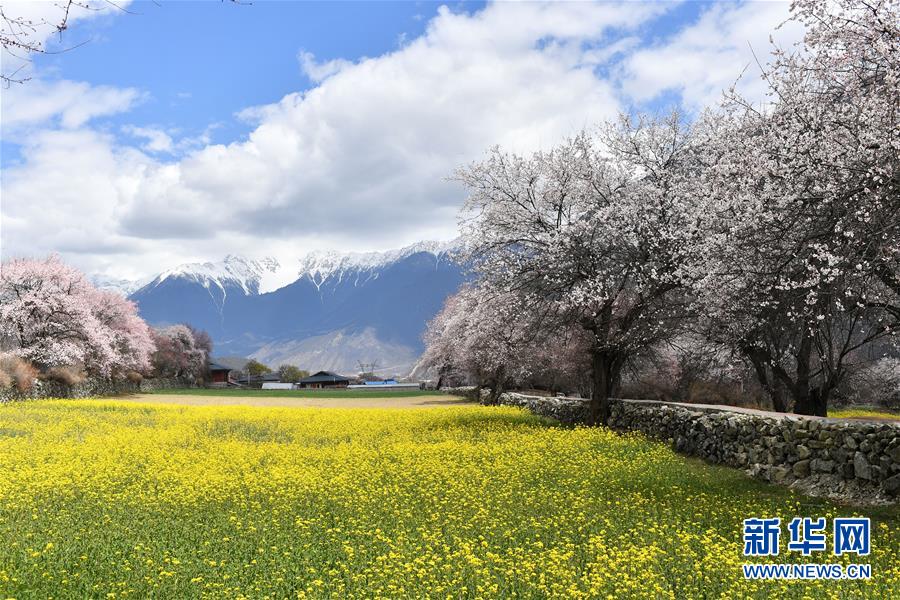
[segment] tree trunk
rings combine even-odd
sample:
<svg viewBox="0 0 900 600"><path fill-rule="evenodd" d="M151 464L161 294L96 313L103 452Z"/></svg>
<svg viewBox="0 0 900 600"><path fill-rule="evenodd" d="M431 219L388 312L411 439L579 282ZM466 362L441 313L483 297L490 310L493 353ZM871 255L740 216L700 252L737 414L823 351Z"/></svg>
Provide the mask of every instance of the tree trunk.
<svg viewBox="0 0 900 600"><path fill-rule="evenodd" d="M499 398L503 391L505 378L505 368L501 366L495 371L490 393L489 402L490 405L499 405Z"/></svg>
<svg viewBox="0 0 900 600"><path fill-rule="evenodd" d="M794 403L794 413L804 415L814 415L813 403L810 397L811 395L808 386L801 386L797 385L793 391Z"/></svg>
<svg viewBox="0 0 900 600"><path fill-rule="evenodd" d="M788 406L783 393L783 387L777 384L777 381L770 393L774 411L782 413L788 412Z"/></svg>
<svg viewBox="0 0 900 600"><path fill-rule="evenodd" d="M827 416L827 402L831 389L831 381L826 381L820 386L813 387L810 366L811 360L812 340L805 335L801 342L797 356L797 379L794 389L794 412L798 414L821 416Z"/></svg>
<svg viewBox="0 0 900 600"><path fill-rule="evenodd" d="M610 413L610 399L618 385L620 378L621 360L617 357L604 350L594 350L591 355L592 363L592 387L588 419L588 425L594 426L608 424Z"/></svg>
<svg viewBox="0 0 900 600"><path fill-rule="evenodd" d="M765 392L769 395L774 411L779 412L788 412L788 408L787 403L784 397L784 387L774 375L769 373L766 359L762 353L749 346L743 349L745 355L750 361L754 369L758 381Z"/></svg>
<svg viewBox="0 0 900 600"><path fill-rule="evenodd" d="M822 390L818 388L809 389L808 387L805 389L798 389L795 395L795 404L794 413L799 414L826 417L828 400L830 393L829 389Z"/></svg>

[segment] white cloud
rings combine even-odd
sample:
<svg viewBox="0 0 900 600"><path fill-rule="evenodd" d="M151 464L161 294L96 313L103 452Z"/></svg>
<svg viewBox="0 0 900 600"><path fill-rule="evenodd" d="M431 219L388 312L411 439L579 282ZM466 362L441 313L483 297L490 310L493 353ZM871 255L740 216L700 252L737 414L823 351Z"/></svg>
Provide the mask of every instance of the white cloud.
<svg viewBox="0 0 900 600"><path fill-rule="evenodd" d="M754 55L764 64L771 50L770 35L785 48L800 40L803 34L802 26L792 21L776 31L776 28L789 17L789 2L748 2L741 4L717 3L704 12L698 22L685 28L663 43L636 51L624 60L620 73L624 92L637 101L649 101L665 91L680 91L683 102L692 109L714 104L721 99L721 92L735 83L743 70L747 69L738 86L740 91L752 99L762 100L765 87L760 78Z"/></svg>
<svg viewBox="0 0 900 600"><path fill-rule="evenodd" d="M143 151L153 154L166 154L180 156L204 147L210 144L212 131L217 128L219 124L213 124L206 127L203 131L196 135L182 135L182 131L177 128L164 129L152 126L142 127L131 125L121 127L122 132L135 138L146 140L140 147Z"/></svg>
<svg viewBox="0 0 900 600"><path fill-rule="evenodd" d="M14 135L18 130L39 125L46 127L49 122L53 122L60 127L70 129L81 127L94 118L125 112L144 98L144 94L133 88L119 88L107 86L92 86L86 83L63 80L57 81L45 81L36 79L21 85L14 85L2 92L2 124L4 135Z"/></svg>
<svg viewBox="0 0 900 600"><path fill-rule="evenodd" d="M170 153L173 148L173 140L171 136L161 129L149 127L125 126L122 131L137 138L145 139L147 141L141 147L143 150L156 153L161 152Z"/></svg>
<svg viewBox="0 0 900 600"><path fill-rule="evenodd" d="M118 233L117 214L124 199L133 192L142 171L149 162L140 152L114 147L110 137L87 129L33 132L23 144L24 166L4 170L2 217L3 253L42 254L55 250L65 254L85 251L98 255L110 252L135 250L138 246L135 241Z"/></svg>
<svg viewBox="0 0 900 600"><path fill-rule="evenodd" d="M493 143L524 152L544 147L616 113L620 107L612 86L593 73L597 51L666 7L652 4L500 4L491 5L474 15L455 14L443 7L427 27L426 34L383 56L320 64L310 55L304 68L319 85L303 93L290 94L274 104L241 112L258 123L246 140L226 145L208 145L175 162L163 162L137 150L118 147L113 138L82 128L44 133L29 141L22 165L9 170L3 183L4 253L40 254L52 250L66 252L82 267L122 276L148 272L183 260L216 258L229 251L251 254L294 254L314 246L350 249L392 248L426 237L454 238L462 190L445 179L457 166L478 158ZM148 140L147 151L159 151L177 144L170 133L134 130Z"/></svg>
<svg viewBox="0 0 900 600"><path fill-rule="evenodd" d="M767 56L769 32L788 15L782 4L713 5L698 20L653 47L640 48L639 27L671 6L666 4L498 3L474 14L458 14L442 7L421 36L382 56L320 62L304 51L298 55L300 67L316 85L271 104L242 110L236 115L255 124L247 138L227 145L209 143L209 131L193 138L159 126L129 126L122 131L137 138L133 148L96 129L93 119L127 110L143 97L137 90L97 87L71 82L32 82L3 96L3 128L21 131L22 162L3 171L3 255L60 252L83 268L123 277L142 276L180 262L216 259L229 252L290 257L314 248L369 250L400 246L423 238L454 238L463 189L445 179L457 166L479 158L494 143L522 153L548 146L619 111L622 93L636 101L649 101L668 90L677 90L692 108L714 101L752 59L748 44ZM786 44L800 37L796 28L785 28L778 35ZM747 76L744 89L754 93L755 78Z"/></svg>
<svg viewBox="0 0 900 600"><path fill-rule="evenodd" d="M312 82L319 83L323 81L329 77L354 64L353 62L343 59L335 59L323 62L318 62L313 54L305 51L298 52L298 58L302 71Z"/></svg>

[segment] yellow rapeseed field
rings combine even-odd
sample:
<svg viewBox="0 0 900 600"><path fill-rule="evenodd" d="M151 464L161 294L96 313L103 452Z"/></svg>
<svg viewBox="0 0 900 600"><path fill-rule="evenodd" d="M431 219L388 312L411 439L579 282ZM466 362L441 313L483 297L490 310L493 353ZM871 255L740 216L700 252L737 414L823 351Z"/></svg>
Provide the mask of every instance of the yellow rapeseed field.
<svg viewBox="0 0 900 600"><path fill-rule="evenodd" d="M599 429L557 427L514 408L459 407L397 410L161 406L96 401L46 401L0 406L0 598L304 598L308 597L453 598L573 598L900 597L900 529L896 511L839 508L750 480L738 471L708 466L676 455L663 444ZM742 578L742 519L754 516L827 516L862 514L874 518L871 556L789 556L790 561L871 563L874 577L869 582L746 583Z"/></svg>

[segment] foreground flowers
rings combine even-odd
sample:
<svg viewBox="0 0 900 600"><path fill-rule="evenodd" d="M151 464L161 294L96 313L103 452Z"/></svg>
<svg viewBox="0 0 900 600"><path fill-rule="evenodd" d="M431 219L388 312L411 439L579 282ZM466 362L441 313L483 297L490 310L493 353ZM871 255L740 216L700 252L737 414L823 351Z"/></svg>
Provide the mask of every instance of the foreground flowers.
<svg viewBox="0 0 900 600"><path fill-rule="evenodd" d="M59 401L0 406L0 591L1 597L255 597L637 597L896 597L900 589L900 538L895 511L864 511L874 519L870 582L748 583L741 578L741 520L749 516L825 516L854 514L745 479L739 472L711 467L673 455L666 447L633 435L621 436L602 429L562 429L514 409L470 407L413 410L265 409L238 407L169 407L94 401ZM854 562L829 556L805 560Z"/></svg>

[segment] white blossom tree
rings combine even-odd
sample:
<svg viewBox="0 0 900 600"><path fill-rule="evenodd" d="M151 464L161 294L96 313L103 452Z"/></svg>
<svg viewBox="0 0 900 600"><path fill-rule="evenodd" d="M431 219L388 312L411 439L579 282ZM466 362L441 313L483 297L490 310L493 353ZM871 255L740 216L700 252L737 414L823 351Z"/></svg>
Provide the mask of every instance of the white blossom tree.
<svg viewBox="0 0 900 600"><path fill-rule="evenodd" d="M480 389L488 387L487 403L497 403L500 395L508 385L535 385L552 391L585 389L580 384L590 372L585 331L578 327L564 327L550 321L549 315L513 294L494 295L489 290L473 286L465 286L456 294L448 298L442 310L429 323L425 333L426 349L418 368L436 369L440 382L448 380L463 380L474 384Z"/></svg>
<svg viewBox="0 0 900 600"><path fill-rule="evenodd" d="M900 329L900 144L900 30L896 2L845 0L827 3L804 0L793 3L793 16L808 27L803 46L791 51L775 49L773 62L762 71L769 88L768 103L758 107L731 91L720 110L707 116L704 125L709 133L701 148L708 166L696 181L707 233L705 248L698 254L697 273L705 276L698 289L705 314L710 315L712 336L736 349L751 363L778 410L825 415L829 396L847 374L858 349Z"/></svg>
<svg viewBox="0 0 900 600"><path fill-rule="evenodd" d="M527 372L530 347L538 332L528 315L526 307L518 297L510 294L495 294L488 290L474 286L466 286L446 301L444 307L428 325L425 335L426 350L420 365L438 370L439 379L454 376L473 381L478 388L488 387L490 391L488 403L496 403L508 380L522 378Z"/></svg>
<svg viewBox="0 0 900 600"><path fill-rule="evenodd" d="M55 255L43 260L15 259L3 262L0 268L0 338L4 347L44 369L59 366L79 365L92 374L111 376L131 370L147 371L154 347L148 327L137 314L136 305L118 294L98 290L77 270L65 264Z"/></svg>
<svg viewBox="0 0 900 600"><path fill-rule="evenodd" d="M528 159L494 149L486 160L460 170L457 177L470 190L462 218L464 249L462 259L473 265L482 288L496 294L515 294L544 311L557 323L580 326L591 334L590 352L592 376L591 415L594 423L608 421L609 399L617 390L624 365L651 345L671 336L683 319L690 272L683 268L698 234L690 200L691 179L698 166L690 144L691 132L676 113L666 119L633 121L625 117L593 137L584 133L547 152L537 152Z"/></svg>

